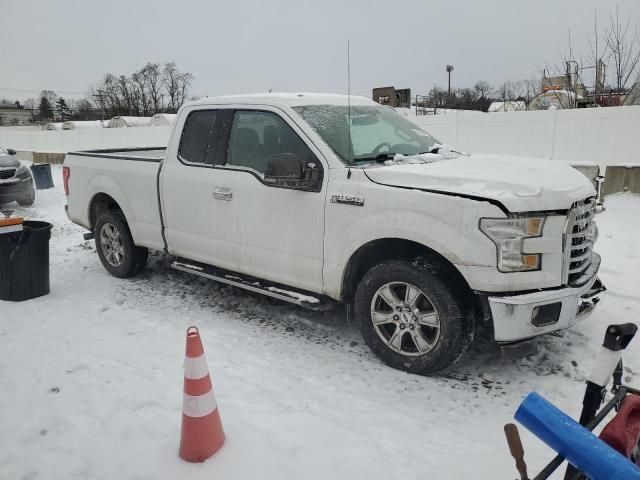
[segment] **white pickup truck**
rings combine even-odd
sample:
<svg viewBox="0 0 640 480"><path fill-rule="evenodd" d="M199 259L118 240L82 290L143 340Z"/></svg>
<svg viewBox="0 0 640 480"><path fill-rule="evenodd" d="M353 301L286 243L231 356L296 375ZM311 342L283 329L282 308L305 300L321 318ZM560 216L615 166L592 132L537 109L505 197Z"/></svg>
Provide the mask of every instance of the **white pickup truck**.
<svg viewBox="0 0 640 480"><path fill-rule="evenodd" d="M415 373L431 374L450 366L464 354L482 323L491 327L497 344L512 345L567 327L592 310L604 288L596 276L601 259L592 249L598 233L594 222L596 190L585 176L561 162L466 154L448 150L418 126L389 108L364 98L316 94L265 94L201 99L184 105L178 113L167 149L98 150L67 154L63 171L69 219L89 229L102 264L113 276L133 277L145 266L148 249L162 250L174 256L173 268L316 309L325 309L339 302L352 305L365 342L386 364Z"/></svg>

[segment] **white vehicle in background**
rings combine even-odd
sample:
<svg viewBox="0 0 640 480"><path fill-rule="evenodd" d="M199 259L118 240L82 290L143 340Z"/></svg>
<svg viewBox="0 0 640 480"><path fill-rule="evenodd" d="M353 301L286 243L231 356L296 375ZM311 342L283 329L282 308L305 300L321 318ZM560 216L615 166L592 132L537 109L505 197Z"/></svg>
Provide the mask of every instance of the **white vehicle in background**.
<svg viewBox="0 0 640 480"><path fill-rule="evenodd" d="M106 270L118 277L132 277L145 266L148 249L163 250L176 257L173 268L265 294L313 309L326 309L336 302L352 304L365 342L387 365L425 375L450 367L467 350L480 324L491 325L497 343L510 346L567 327L591 311L604 288L596 277L601 258L592 250L596 239L594 186L581 174L566 164L488 155L465 155L443 148L432 136L389 108L359 97L313 94L266 94L262 95L206 98L186 104L178 113L167 149L106 150L71 153L65 159L64 176L69 218L95 235L98 254Z"/></svg>

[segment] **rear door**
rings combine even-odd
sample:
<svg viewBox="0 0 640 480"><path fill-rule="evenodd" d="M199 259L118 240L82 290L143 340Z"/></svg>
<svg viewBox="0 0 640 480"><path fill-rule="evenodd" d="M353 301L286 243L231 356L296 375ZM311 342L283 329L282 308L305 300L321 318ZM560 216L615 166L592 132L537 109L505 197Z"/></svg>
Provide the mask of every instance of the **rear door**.
<svg viewBox="0 0 640 480"><path fill-rule="evenodd" d="M299 127L281 110L269 106L254 109L230 110L232 117L225 153L213 179L216 224L216 246L221 242L232 246L231 254L235 264L235 270L251 275L321 293L323 286L322 278L326 174L321 190L317 192L296 190L265 184L264 175L269 158L273 155L292 153L326 171L327 166L319 151L305 136Z"/></svg>
<svg viewBox="0 0 640 480"><path fill-rule="evenodd" d="M181 112L173 132L182 132L179 141L173 140L167 151L167 158L161 170L161 187L162 209L166 240L171 254L180 256L225 268L235 268L234 253L230 244L224 240L219 231L222 227L217 210L220 206L215 199L215 185L220 184L219 171L214 164L222 162L225 154L225 145L228 128L228 112L209 107L195 107Z"/></svg>

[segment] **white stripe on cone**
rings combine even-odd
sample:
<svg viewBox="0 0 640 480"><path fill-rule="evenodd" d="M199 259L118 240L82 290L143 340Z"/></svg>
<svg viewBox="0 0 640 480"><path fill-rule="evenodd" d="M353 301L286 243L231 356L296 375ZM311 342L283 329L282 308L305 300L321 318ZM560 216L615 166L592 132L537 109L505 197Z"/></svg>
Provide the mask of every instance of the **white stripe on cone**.
<svg viewBox="0 0 640 480"><path fill-rule="evenodd" d="M217 407L215 396L213 390L199 396L192 396L184 393L183 404L183 413L189 417L203 417L208 415L215 411Z"/></svg>
<svg viewBox="0 0 640 480"><path fill-rule="evenodd" d="M208 368L204 354L197 357L185 357L184 366L184 374L185 378L195 380L206 377L208 374Z"/></svg>

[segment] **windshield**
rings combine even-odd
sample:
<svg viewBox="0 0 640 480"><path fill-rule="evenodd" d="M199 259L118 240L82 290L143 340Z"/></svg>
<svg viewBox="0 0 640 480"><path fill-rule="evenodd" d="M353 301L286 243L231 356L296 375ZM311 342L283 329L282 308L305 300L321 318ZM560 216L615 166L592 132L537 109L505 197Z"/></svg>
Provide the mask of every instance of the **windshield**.
<svg viewBox="0 0 640 480"><path fill-rule="evenodd" d="M437 140L417 126L387 106L351 106L351 153L349 143L348 106L322 105L294 106L296 113L302 116L345 163L355 163L392 158L397 154L408 155L415 155L431 151Z"/></svg>

